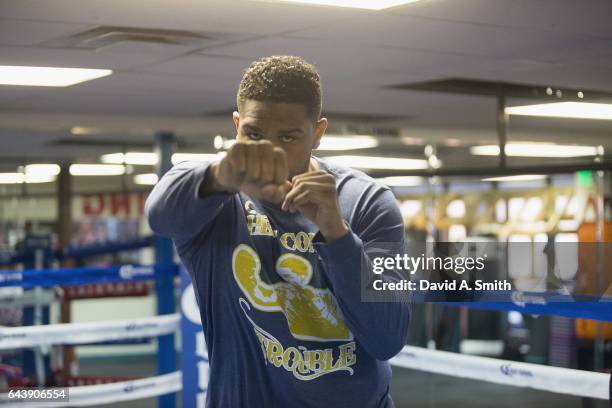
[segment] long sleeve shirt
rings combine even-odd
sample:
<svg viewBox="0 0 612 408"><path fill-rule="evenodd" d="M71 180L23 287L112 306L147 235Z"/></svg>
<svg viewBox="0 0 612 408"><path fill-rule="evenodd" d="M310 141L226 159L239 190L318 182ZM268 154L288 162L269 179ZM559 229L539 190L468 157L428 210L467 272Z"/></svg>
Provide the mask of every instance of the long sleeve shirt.
<svg viewBox="0 0 612 408"><path fill-rule="evenodd" d="M159 181L148 198L145 207L150 225L155 232L172 238L182 261L191 276L199 305L210 365L207 407L394 407L389 391L391 369L387 360L399 352L406 342L409 320L409 304L400 302L362 302L361 297L361 272L370 262L363 245L379 242L404 243L403 220L392 192L363 173L316 158L321 168L335 177L341 214L350 231L340 238L327 243L314 224L301 214L282 211L279 205L255 200L242 193L233 194L221 193L200 197L199 190L209 168L208 164L187 162L176 165Z"/></svg>

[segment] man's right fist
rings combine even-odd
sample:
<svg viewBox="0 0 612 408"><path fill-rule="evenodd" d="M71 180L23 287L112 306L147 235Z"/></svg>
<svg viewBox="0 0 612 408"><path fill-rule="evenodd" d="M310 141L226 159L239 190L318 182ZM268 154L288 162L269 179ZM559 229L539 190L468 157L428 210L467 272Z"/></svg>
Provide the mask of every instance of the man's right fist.
<svg viewBox="0 0 612 408"><path fill-rule="evenodd" d="M277 203L281 202L292 185L287 181L288 175L287 156L281 148L275 147L268 141L253 141L251 142L236 142L228 151L225 157L218 162L211 165L210 174L213 190L231 192L243 191L251 197Z"/></svg>

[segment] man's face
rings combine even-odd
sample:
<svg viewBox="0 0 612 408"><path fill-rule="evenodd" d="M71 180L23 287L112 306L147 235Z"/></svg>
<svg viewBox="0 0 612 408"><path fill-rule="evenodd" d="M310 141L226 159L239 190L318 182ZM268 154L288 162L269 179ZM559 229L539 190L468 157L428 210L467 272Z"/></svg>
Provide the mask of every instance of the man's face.
<svg viewBox="0 0 612 408"><path fill-rule="evenodd" d="M241 104L240 113L234 111L233 118L237 133L236 140L240 142L268 140L275 146L283 149L287 155L290 180L294 176L308 171L312 149L318 147L321 138L327 126L327 119L322 119L315 123L309 115L305 106L301 104L276 103L251 100L246 100Z"/></svg>

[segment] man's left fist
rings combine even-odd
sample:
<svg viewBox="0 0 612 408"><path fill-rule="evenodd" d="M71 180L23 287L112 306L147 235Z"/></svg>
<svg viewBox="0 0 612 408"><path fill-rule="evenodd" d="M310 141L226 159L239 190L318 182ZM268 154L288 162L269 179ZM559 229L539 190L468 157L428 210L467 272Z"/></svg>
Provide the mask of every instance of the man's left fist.
<svg viewBox="0 0 612 408"><path fill-rule="evenodd" d="M316 224L326 241L332 241L341 237L348 233L348 229L342 218L339 205L335 181L333 176L321 170L305 173L293 177L291 190L287 194L282 205L282 210L292 212L299 211Z"/></svg>

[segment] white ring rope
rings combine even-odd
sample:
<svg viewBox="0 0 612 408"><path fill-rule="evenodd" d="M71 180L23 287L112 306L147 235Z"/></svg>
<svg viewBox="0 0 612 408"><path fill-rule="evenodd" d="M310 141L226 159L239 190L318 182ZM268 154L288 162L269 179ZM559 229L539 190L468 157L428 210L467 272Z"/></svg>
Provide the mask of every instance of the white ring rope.
<svg viewBox="0 0 612 408"><path fill-rule="evenodd" d="M399 354L390 360L391 364L395 366L446 375L520 387L530 388L563 394L610 400L610 374L510 361L485 357L474 356L410 346L405 346Z"/></svg>
<svg viewBox="0 0 612 408"><path fill-rule="evenodd" d="M45 407L56 407L87 406L105 404L109 404L124 401L155 397L160 395L177 392L182 389L182 379L181 372L176 372L148 378L104 384L81 386L69 388L69 401L60 403L46 402L36 403L32 402L22 403L13 402L8 399L8 394L0 394L0 406L9 408L18 407L26 407L30 408Z"/></svg>
<svg viewBox="0 0 612 408"><path fill-rule="evenodd" d="M406 345L399 354L389 361L395 366L440 374L520 387L530 388L563 394L608 400L610 396L610 374L525 363L421 348ZM0 350L6 349L65 344L81 344L133 338L154 337L175 332L179 329L180 314L173 314L137 319L10 328L0 328ZM181 372L176 372L155 377L118 383L74 387L70 387L70 405L92 405L157 396L181 390ZM0 402L7 396L0 395Z"/></svg>
<svg viewBox="0 0 612 408"><path fill-rule="evenodd" d="M102 321L82 323L73 323L46 325L39 326L5 327L0 328L0 350L66 344L83 344L125 339L149 337L154 337L175 332L180 328L180 314L172 314L152 317L112 321Z"/></svg>

